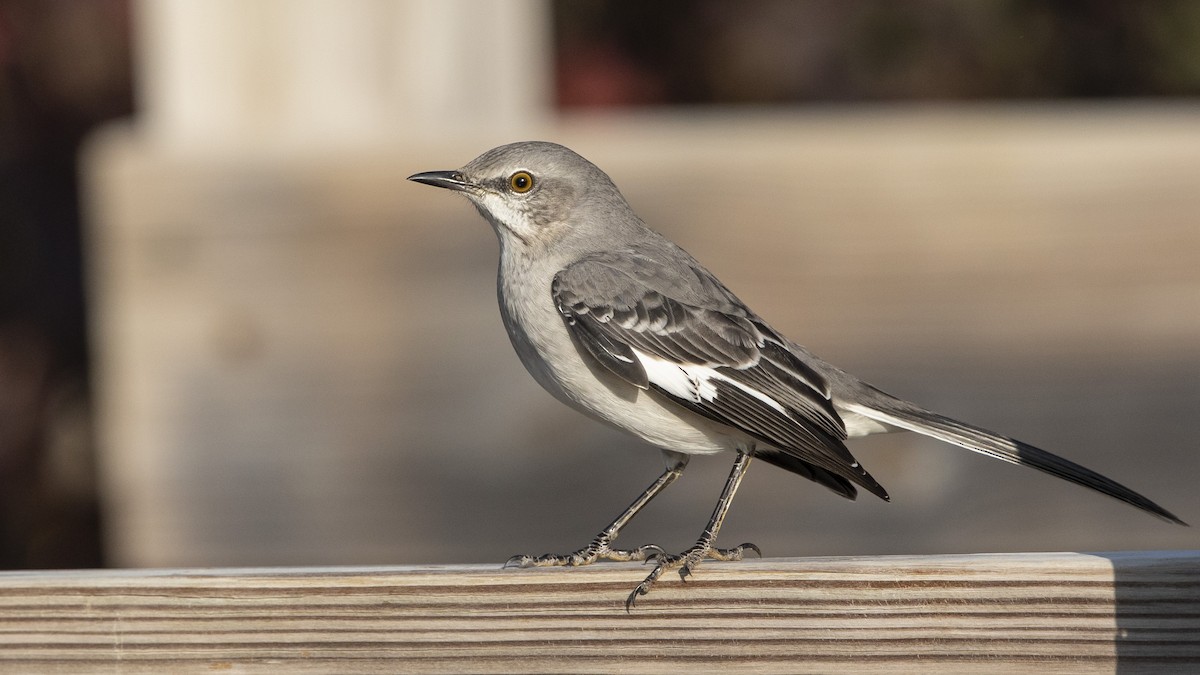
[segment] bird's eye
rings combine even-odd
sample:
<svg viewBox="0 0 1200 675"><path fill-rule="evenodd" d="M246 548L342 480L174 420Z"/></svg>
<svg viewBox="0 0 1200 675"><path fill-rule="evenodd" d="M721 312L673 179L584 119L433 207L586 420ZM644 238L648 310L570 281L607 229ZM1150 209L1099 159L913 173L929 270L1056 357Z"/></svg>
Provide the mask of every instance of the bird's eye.
<svg viewBox="0 0 1200 675"><path fill-rule="evenodd" d="M520 171L510 176L509 183L512 191L519 194L527 193L531 190L534 184L533 176L529 173L524 171Z"/></svg>

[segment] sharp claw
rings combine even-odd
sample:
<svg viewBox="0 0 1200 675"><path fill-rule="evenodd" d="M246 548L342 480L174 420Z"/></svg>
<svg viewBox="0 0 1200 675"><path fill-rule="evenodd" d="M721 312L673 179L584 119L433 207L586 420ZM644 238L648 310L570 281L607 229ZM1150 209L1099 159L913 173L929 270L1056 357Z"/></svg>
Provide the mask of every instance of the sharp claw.
<svg viewBox="0 0 1200 675"><path fill-rule="evenodd" d="M635 605L638 596L646 594L648 591L643 589L641 584L630 593L625 602L625 607L627 614L630 614L632 609Z"/></svg>
<svg viewBox="0 0 1200 675"><path fill-rule="evenodd" d="M643 560L644 564L648 564L659 559L668 557L665 550L659 546L651 544L652 545L645 545L638 548L639 553L646 554Z"/></svg>
<svg viewBox="0 0 1200 675"><path fill-rule="evenodd" d="M762 553L759 547L752 543L747 542L742 544L740 548L753 550L758 557L762 558Z"/></svg>

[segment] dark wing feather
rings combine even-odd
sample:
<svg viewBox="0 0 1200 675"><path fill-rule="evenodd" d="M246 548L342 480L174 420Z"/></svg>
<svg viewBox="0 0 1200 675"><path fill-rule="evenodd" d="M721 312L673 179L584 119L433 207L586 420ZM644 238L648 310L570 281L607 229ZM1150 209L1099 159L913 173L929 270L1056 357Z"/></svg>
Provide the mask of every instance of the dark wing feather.
<svg viewBox="0 0 1200 675"><path fill-rule="evenodd" d="M557 273L552 286L553 299L575 341L599 363L634 386L654 390L698 414L741 430L770 448L758 453L768 461L821 483L843 496L854 497L851 481L887 500L887 493L856 461L844 444L846 430L831 401L828 381L789 351L781 338L708 273L684 255L687 269L667 270L653 257L633 251L596 253ZM711 383L716 396L683 398L653 384L633 350L683 366L706 366L730 381L714 378ZM755 391L779 404L778 408L745 390ZM696 282L684 285L680 280L692 278Z"/></svg>
<svg viewBox="0 0 1200 675"><path fill-rule="evenodd" d="M807 463L791 455L771 447L756 448L754 456L774 465L799 475L824 486L841 496L851 500L855 500L858 492L851 482L838 475Z"/></svg>

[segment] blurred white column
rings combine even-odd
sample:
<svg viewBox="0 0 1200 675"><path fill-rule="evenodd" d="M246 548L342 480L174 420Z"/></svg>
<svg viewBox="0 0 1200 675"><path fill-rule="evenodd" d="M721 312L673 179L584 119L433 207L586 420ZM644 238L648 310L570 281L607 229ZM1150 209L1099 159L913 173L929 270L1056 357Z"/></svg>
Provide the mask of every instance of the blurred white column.
<svg viewBox="0 0 1200 675"><path fill-rule="evenodd" d="M225 141L238 145L329 145L434 136L464 128L518 128L545 121L549 110L552 64L549 7L545 0L142 0L137 4L138 38L137 74L140 116L152 142L170 147L211 149Z"/></svg>

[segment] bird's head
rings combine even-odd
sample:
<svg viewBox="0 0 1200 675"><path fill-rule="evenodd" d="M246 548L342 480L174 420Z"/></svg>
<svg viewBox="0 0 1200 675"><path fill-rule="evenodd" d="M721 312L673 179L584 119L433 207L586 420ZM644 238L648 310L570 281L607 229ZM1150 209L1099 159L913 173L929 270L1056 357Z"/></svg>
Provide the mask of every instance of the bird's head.
<svg viewBox="0 0 1200 675"><path fill-rule="evenodd" d="M492 225L503 245L516 244L525 248L551 246L572 232L571 224L591 214L625 215L629 208L609 177L595 165L564 146L547 142L519 142L498 147L486 152L457 170L424 172L409 176L409 180L459 192L465 195Z"/></svg>

